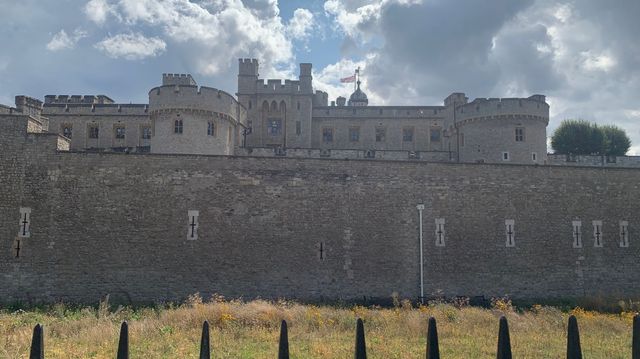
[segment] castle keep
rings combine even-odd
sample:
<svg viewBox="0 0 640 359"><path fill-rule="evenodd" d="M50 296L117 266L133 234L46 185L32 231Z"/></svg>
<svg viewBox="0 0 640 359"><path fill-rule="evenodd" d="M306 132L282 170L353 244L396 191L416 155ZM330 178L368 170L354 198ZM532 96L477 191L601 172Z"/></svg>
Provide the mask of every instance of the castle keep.
<svg viewBox="0 0 640 359"><path fill-rule="evenodd" d="M0 106L0 301L69 301L94 302L108 293L113 299L134 302L180 300L191 294L255 297L318 299L389 298L394 291L403 297L434 296L510 296L520 298L571 298L587 296L636 297L640 295L638 228L640 207L639 171L622 160L601 167L565 166L545 153L549 106L541 94L519 99L479 99L469 102L463 93L453 93L439 106L372 106L359 86L349 99L340 97L330 104L326 92L314 91L310 64L301 64L299 80L260 80L257 60L240 59L237 95L198 85L190 75L163 74L162 85L149 90L149 104L118 104L106 96L46 96L44 101L17 95L15 107ZM420 261L420 237L424 258Z"/></svg>

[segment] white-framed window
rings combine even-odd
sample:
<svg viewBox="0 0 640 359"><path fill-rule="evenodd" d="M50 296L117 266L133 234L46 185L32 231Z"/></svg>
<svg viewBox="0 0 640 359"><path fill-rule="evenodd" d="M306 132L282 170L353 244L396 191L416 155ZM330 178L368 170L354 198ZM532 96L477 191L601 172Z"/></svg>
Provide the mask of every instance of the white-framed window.
<svg viewBox="0 0 640 359"><path fill-rule="evenodd" d="M595 247L603 247L603 240L602 221L600 220L595 220L591 223L593 224L594 246Z"/></svg>
<svg viewBox="0 0 640 359"><path fill-rule="evenodd" d="M515 234L514 227L515 221L512 219L506 219L505 222L506 245L506 247L515 247Z"/></svg>
<svg viewBox="0 0 640 359"><path fill-rule="evenodd" d="M20 215L19 228L18 237L25 238L29 238L30 236L30 220L31 208L23 207L22 206L19 210Z"/></svg>
<svg viewBox="0 0 640 359"><path fill-rule="evenodd" d="M435 245L438 247L444 247L445 245L445 219L443 218L436 218L435 221Z"/></svg>
<svg viewBox="0 0 640 359"><path fill-rule="evenodd" d="M125 139L125 128L123 125L119 125L114 128L114 137L117 139Z"/></svg>
<svg viewBox="0 0 640 359"><path fill-rule="evenodd" d="M532 151L531 156L533 162L537 162L537 153L533 152Z"/></svg>
<svg viewBox="0 0 640 359"><path fill-rule="evenodd" d="M573 229L572 238L573 248L582 248L582 238L581 221L577 220L573 221L572 220L572 225Z"/></svg>
<svg viewBox="0 0 640 359"><path fill-rule="evenodd" d="M515 130L515 141L518 142L524 142L525 138L525 131L524 127L517 127Z"/></svg>
<svg viewBox="0 0 640 359"><path fill-rule="evenodd" d="M504 151L506 152L502 152L502 160L504 161L508 161L510 160L510 156L509 152Z"/></svg>
<svg viewBox="0 0 640 359"><path fill-rule="evenodd" d="M629 247L629 236L628 221L620 221L619 224L620 243L620 247L626 248Z"/></svg>
<svg viewBox="0 0 640 359"><path fill-rule="evenodd" d="M198 237L198 230L199 224L198 219L199 215L199 211L195 210L188 210L188 221L187 240L196 240Z"/></svg>

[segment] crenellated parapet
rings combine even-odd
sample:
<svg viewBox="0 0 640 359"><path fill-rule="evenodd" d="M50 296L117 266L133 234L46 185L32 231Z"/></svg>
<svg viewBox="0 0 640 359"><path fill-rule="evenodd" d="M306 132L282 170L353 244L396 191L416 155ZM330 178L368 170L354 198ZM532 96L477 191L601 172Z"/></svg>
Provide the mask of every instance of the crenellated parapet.
<svg viewBox="0 0 640 359"><path fill-rule="evenodd" d="M164 73L162 82L163 86L175 85L186 86L196 86L197 84L190 74L172 74Z"/></svg>
<svg viewBox="0 0 640 359"><path fill-rule="evenodd" d="M523 119L541 120L547 125L549 120L549 106L545 101L545 96L541 95L534 95L528 98L478 98L469 103L457 106L455 112L455 124L466 123L470 121L497 118L512 118L516 116Z"/></svg>
<svg viewBox="0 0 640 359"><path fill-rule="evenodd" d="M109 97L105 95L45 95L45 105L58 104L115 104L114 100Z"/></svg>
<svg viewBox="0 0 640 359"><path fill-rule="evenodd" d="M146 116L148 113L148 104L95 104L73 103L66 104L62 103L58 103L56 104L46 104L43 110L43 114L50 116L58 115L63 116L67 115L82 116L94 116L98 115L111 116L128 116L132 115L139 116Z"/></svg>
<svg viewBox="0 0 640 359"><path fill-rule="evenodd" d="M149 93L149 110L152 115L156 112L162 110L178 110L182 109L189 110L201 110L216 113L223 113L228 115L234 120L239 120L244 110L243 106L230 94L224 91L215 88L202 86L162 86L151 89Z"/></svg>

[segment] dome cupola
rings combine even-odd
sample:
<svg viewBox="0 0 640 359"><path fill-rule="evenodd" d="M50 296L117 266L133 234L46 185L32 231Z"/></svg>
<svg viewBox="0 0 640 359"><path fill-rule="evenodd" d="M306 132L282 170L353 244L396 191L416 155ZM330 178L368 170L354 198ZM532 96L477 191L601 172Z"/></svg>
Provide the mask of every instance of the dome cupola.
<svg viewBox="0 0 640 359"><path fill-rule="evenodd" d="M357 89L351 95L349 99L348 104L350 106L367 106L368 104L368 100L367 96L360 88L361 81L359 79L357 82Z"/></svg>

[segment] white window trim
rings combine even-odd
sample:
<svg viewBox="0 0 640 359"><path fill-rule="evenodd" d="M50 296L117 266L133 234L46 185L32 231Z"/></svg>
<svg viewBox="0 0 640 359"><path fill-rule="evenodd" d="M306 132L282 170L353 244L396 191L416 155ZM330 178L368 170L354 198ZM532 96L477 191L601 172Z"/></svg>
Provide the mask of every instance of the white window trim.
<svg viewBox="0 0 640 359"><path fill-rule="evenodd" d="M507 151L503 151L502 154L502 161L508 162L509 160L510 162L510 153ZM506 159L505 157L506 154Z"/></svg>
<svg viewBox="0 0 640 359"><path fill-rule="evenodd" d="M512 219L506 219L505 221L505 225L506 247L515 247L515 221ZM511 230L511 234L509 234L510 229Z"/></svg>
<svg viewBox="0 0 640 359"><path fill-rule="evenodd" d="M199 211L195 210L188 210L187 236L187 240L197 240L198 238L198 233L199 221L198 219L199 215Z"/></svg>
<svg viewBox="0 0 640 359"><path fill-rule="evenodd" d="M628 221L621 221L619 222L620 242L620 247L624 248L628 248L629 246L629 234Z"/></svg>
<svg viewBox="0 0 640 359"><path fill-rule="evenodd" d="M31 208L25 207L20 207L19 211L20 213L19 228L18 237L23 238L29 238L30 236L31 223L30 219L31 213Z"/></svg>
<svg viewBox="0 0 640 359"><path fill-rule="evenodd" d="M436 247L445 247L446 230L445 229L445 219L443 218L435 218L435 243ZM441 231L441 233L438 232Z"/></svg>
<svg viewBox="0 0 640 359"><path fill-rule="evenodd" d="M573 248L583 248L582 237L581 221L577 220L576 221L572 221L572 242Z"/></svg>
<svg viewBox="0 0 640 359"><path fill-rule="evenodd" d="M599 248L603 247L603 237L602 220L595 220L592 222L593 226L594 242L594 247ZM599 232L599 235L596 233Z"/></svg>
<svg viewBox="0 0 640 359"><path fill-rule="evenodd" d="M531 154L532 160L533 162L537 162L537 154L536 152L532 152Z"/></svg>

